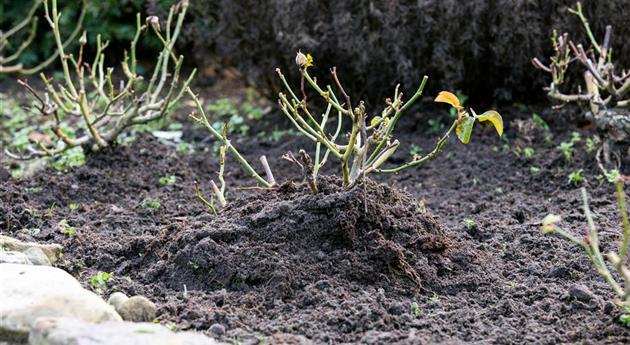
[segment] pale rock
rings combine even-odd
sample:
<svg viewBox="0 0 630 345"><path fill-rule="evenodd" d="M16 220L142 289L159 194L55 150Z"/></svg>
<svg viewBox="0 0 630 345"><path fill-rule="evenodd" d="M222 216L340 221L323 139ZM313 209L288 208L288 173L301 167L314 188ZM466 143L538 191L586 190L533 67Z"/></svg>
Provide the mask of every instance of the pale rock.
<svg viewBox="0 0 630 345"><path fill-rule="evenodd" d="M108 300L107 299L108 304L112 305L117 311L123 303L129 299L124 293L120 292L116 292L112 294L111 294Z"/></svg>
<svg viewBox="0 0 630 345"><path fill-rule="evenodd" d="M149 322L154 320L156 315L156 308L155 304L145 297L141 296L134 296L129 298L120 305L116 310L119 314L125 321L142 322Z"/></svg>
<svg viewBox="0 0 630 345"><path fill-rule="evenodd" d="M51 266L51 262L47 255L44 252L40 247L31 247L23 251L23 254L25 254L31 262L34 265Z"/></svg>
<svg viewBox="0 0 630 345"><path fill-rule="evenodd" d="M23 253L16 251L0 251L0 263L15 264L32 265L32 263L27 256Z"/></svg>
<svg viewBox="0 0 630 345"><path fill-rule="evenodd" d="M29 331L39 317L70 317L90 322L121 321L120 317L113 308L95 294L82 288L79 282L68 273L60 269L48 266L37 266L13 264L0 264L0 341L26 341Z"/></svg>
<svg viewBox="0 0 630 345"><path fill-rule="evenodd" d="M34 326L29 336L29 345L140 345L220 345L221 343L198 333L188 332L175 333L160 324L148 323L116 322L105 322L98 324L94 324L79 320L63 318L39 318Z"/></svg>
<svg viewBox="0 0 630 345"><path fill-rule="evenodd" d="M62 257L62 246L58 244L40 244L32 242L23 242L19 240L6 236L0 234L0 248L9 251L16 251L23 252L32 247L40 248L48 258L50 262L54 264L56 262Z"/></svg>

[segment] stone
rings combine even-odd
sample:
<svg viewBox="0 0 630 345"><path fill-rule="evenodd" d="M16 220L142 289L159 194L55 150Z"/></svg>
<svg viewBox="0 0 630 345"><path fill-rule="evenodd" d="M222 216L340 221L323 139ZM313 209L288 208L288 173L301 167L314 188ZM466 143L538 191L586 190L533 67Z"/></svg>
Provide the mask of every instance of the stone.
<svg viewBox="0 0 630 345"><path fill-rule="evenodd" d="M79 282L68 273L60 269L48 266L36 266L2 263L0 269L0 342L5 341L24 342L27 338L30 330L38 317L70 317L90 322L121 321L120 317L113 308L95 294L82 288Z"/></svg>
<svg viewBox="0 0 630 345"><path fill-rule="evenodd" d="M26 255L33 265L36 265L51 266L51 263L49 258L48 257L40 247L31 247L22 252Z"/></svg>
<svg viewBox="0 0 630 345"><path fill-rule="evenodd" d="M594 294L591 292L589 288L582 284L574 284L574 285L570 287L568 292L570 297L571 297L579 301L587 304L591 302L596 299Z"/></svg>
<svg viewBox="0 0 630 345"><path fill-rule="evenodd" d="M225 334L226 330L224 326L218 323L217 323L210 325L209 331L218 336L221 336Z"/></svg>
<svg viewBox="0 0 630 345"><path fill-rule="evenodd" d="M150 322L154 320L156 315L156 308L155 304L145 297L141 296L134 296L129 298L120 305L116 310L125 321L142 322Z"/></svg>
<svg viewBox="0 0 630 345"><path fill-rule="evenodd" d="M19 240L6 236L0 234L0 248L9 251L16 251L23 252L32 247L36 247L41 249L45 254L48 258L50 262L54 264L56 262L62 257L62 246L58 244L41 244L29 242L23 242Z"/></svg>
<svg viewBox="0 0 630 345"><path fill-rule="evenodd" d="M27 256L23 253L15 251L0 251L0 263L15 264L32 265L32 263Z"/></svg>
<svg viewBox="0 0 630 345"><path fill-rule="evenodd" d="M128 296L121 292L116 292L112 294L111 294L107 302L107 303L111 305L112 305L117 311L123 303L129 299L129 297Z"/></svg>
<svg viewBox="0 0 630 345"><path fill-rule="evenodd" d="M187 332L175 333L160 324L148 323L116 322L106 322L95 324L80 320L65 318L39 318L35 324L28 339L30 345L85 345L108 344L143 345L221 345L216 341L199 333Z"/></svg>

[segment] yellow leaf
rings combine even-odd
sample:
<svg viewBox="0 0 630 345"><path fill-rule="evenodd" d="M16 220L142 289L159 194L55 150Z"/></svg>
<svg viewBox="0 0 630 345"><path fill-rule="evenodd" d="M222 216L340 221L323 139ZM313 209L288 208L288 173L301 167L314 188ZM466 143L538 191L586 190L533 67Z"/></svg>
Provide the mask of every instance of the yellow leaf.
<svg viewBox="0 0 630 345"><path fill-rule="evenodd" d="M496 130L499 136L502 136L503 132L503 120L501 116L498 112L491 110L485 112L477 117L478 120L482 122L486 121L490 121L492 123Z"/></svg>
<svg viewBox="0 0 630 345"><path fill-rule="evenodd" d="M309 67L312 66L314 61L312 56L309 52L306 56L306 62L305 67Z"/></svg>
<svg viewBox="0 0 630 345"><path fill-rule="evenodd" d="M441 91L435 99L434 102L440 102L447 103L454 107L458 111L464 108L461 105L460 101L456 95L450 92L446 91Z"/></svg>

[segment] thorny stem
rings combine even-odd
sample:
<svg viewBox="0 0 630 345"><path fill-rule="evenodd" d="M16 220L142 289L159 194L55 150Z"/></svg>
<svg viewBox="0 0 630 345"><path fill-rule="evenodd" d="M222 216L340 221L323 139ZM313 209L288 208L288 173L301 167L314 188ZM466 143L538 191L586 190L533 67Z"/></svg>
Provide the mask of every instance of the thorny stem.
<svg viewBox="0 0 630 345"><path fill-rule="evenodd" d="M379 173L398 173L406 169L418 166L436 157L440 152L446 141L450 136L453 131L457 125L457 121L456 119L448 130L438 141L436 145L432 151L428 154L421 158L411 160L411 161L405 164L395 168L383 169L376 169L375 171Z"/></svg>

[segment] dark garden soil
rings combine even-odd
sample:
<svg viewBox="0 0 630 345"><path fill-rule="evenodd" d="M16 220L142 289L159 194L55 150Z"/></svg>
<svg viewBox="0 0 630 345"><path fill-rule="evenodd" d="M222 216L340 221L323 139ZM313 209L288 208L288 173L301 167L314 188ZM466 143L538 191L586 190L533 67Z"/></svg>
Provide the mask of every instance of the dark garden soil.
<svg viewBox="0 0 630 345"><path fill-rule="evenodd" d="M518 344L621 344L630 342L630 331L617 322L620 311L609 301L612 293L591 267L586 257L573 245L539 231L539 220L551 212L563 215L565 228L580 232L585 230L579 190L567 184L567 174L582 167L604 244L616 242L619 220L612 185L595 179L599 172L592 154L585 153L581 140L571 161L566 163L556 146L571 133L558 134L550 143L543 140L545 134L517 118L530 114L513 111L504 142L488 130L477 128L471 144L463 146L451 138L442 155L423 167L391 177L382 176L344 192L335 177L321 176L319 195L312 195L300 180L297 168L279 158L284 152L311 144L300 138L286 138L275 144L260 139L234 141L254 163L259 154L267 154L278 180L287 181L273 190L250 188L254 184L228 156L228 206L216 216L194 198L193 180L208 194L218 164L211 153L182 154L145 134L133 143L88 155L87 164L63 175L48 169L26 180L16 181L0 170L0 233L23 239L62 243L66 253L60 266L105 297L113 291L145 295L157 304L159 321L176 324L178 329L195 329L247 344L314 343L427 344L431 343ZM402 146L393 163L401 163L413 143L429 151L436 139L409 119L403 123ZM105 288L95 289L88 281L98 271L113 272L114 277ZM513 150L529 146L535 150L533 158L518 157ZM58 224L63 218L77 231L72 236L62 233ZM190 129L184 137L191 140L206 137L204 132ZM174 185L160 186L159 177L176 175ZM566 124L547 114L552 129L566 128ZM146 207L149 200L159 200L159 209ZM332 161L325 173L336 172ZM628 161L623 162L622 171L628 172ZM72 202L79 206L75 211L68 208Z"/></svg>

